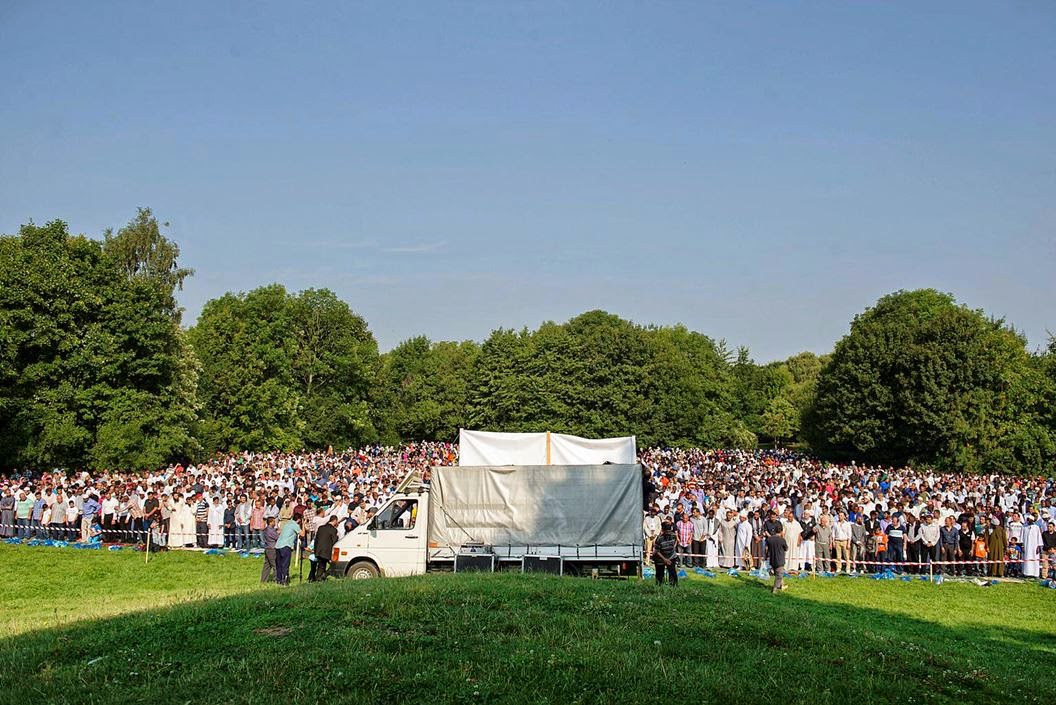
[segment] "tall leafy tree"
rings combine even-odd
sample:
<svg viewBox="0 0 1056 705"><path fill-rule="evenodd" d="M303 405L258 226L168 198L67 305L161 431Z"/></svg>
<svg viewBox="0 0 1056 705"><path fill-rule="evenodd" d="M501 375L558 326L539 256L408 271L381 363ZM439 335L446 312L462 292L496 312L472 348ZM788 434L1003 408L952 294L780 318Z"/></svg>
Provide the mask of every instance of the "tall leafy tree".
<svg viewBox="0 0 1056 705"><path fill-rule="evenodd" d="M387 442L396 442L400 439L449 440L456 438L458 429L467 425L467 392L480 347L471 341L432 343L422 335L405 341L383 356L379 381L384 390L376 412L379 418L378 424Z"/></svg>
<svg viewBox="0 0 1056 705"><path fill-rule="evenodd" d="M1052 434L1041 422L1040 374L1027 352L1024 339L1000 321L956 303L951 295L928 289L893 293L854 319L850 333L837 344L830 363L822 372L818 382L815 434L819 447L836 456L886 463L924 462L958 469L1011 472L1039 471L1055 452Z"/></svg>
<svg viewBox="0 0 1056 705"><path fill-rule="evenodd" d="M643 444L752 444L751 435L732 415L733 385L724 349L709 338L680 327L644 328L602 311L591 311L562 324L544 323L536 332L496 330L482 346L470 386L468 418L471 425L488 430L527 431L551 430L595 437L634 433Z"/></svg>
<svg viewBox="0 0 1056 705"><path fill-rule="evenodd" d="M281 449L345 447L374 439L375 433L367 401L378 363L377 345L364 320L328 290L307 290L293 296L277 283L242 294L228 294L207 303L189 337L202 366L200 393L204 414L200 428L201 441L209 449Z"/></svg>
<svg viewBox="0 0 1056 705"><path fill-rule="evenodd" d="M70 234L62 220L42 226L26 225L18 235L0 239L0 386L0 465L139 467L155 466L170 458L192 454L198 449L191 433L195 412L195 365L182 340L174 291L190 272L177 266L178 248L163 236L149 210L141 210L137 218L115 235L109 232L102 242ZM169 253L149 266L139 261L153 251ZM144 244L144 250L128 246L134 240Z"/></svg>

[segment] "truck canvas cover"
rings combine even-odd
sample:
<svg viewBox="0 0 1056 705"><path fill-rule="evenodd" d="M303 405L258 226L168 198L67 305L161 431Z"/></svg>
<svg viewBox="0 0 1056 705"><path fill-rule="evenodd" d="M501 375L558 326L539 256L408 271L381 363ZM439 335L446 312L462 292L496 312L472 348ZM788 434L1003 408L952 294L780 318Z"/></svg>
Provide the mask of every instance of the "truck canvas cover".
<svg viewBox="0 0 1056 705"><path fill-rule="evenodd" d="M432 473L429 520L430 543L454 549L470 541L495 546L640 546L642 539L642 475L640 465L609 464L605 465L559 465L435 467Z"/></svg>

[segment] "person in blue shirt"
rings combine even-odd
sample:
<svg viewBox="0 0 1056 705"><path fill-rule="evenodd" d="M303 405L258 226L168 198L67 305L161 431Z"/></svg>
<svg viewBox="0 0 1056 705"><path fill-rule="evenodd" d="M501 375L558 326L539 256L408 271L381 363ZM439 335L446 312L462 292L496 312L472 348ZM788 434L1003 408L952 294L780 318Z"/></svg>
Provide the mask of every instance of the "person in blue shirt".
<svg viewBox="0 0 1056 705"><path fill-rule="evenodd" d="M81 529L82 533L82 540L87 542L93 524L97 518L99 514L101 506L97 495L93 494L84 502L82 509Z"/></svg>
<svg viewBox="0 0 1056 705"><path fill-rule="evenodd" d="M47 501L43 494L34 502L31 514L31 529L33 537L40 539L46 538L45 532L42 523L44 509L47 505Z"/></svg>
<svg viewBox="0 0 1056 705"><path fill-rule="evenodd" d="M291 559L298 537L303 537L305 532L299 520L291 518L284 521L279 531L279 536L275 543L276 557L276 583L282 585L288 585Z"/></svg>
<svg viewBox="0 0 1056 705"><path fill-rule="evenodd" d="M97 521L93 521L88 531L88 534L86 542L92 545L102 545L102 534L103 532L101 524Z"/></svg>

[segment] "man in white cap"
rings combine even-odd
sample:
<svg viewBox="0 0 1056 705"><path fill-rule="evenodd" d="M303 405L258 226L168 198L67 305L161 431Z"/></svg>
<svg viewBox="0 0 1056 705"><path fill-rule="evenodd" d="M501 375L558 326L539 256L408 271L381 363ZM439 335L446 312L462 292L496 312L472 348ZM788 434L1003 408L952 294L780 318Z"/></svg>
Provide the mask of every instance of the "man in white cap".
<svg viewBox="0 0 1056 705"><path fill-rule="evenodd" d="M1023 545L1024 561L1022 574L1026 577L1040 577L1040 568L1042 533L1037 523L1035 515L1029 514L1029 523L1023 527Z"/></svg>
<svg viewBox="0 0 1056 705"><path fill-rule="evenodd" d="M736 536L735 555L738 567L745 569L749 569L752 567L750 562L746 563L744 557L746 551L750 553L752 543L753 531L751 523L748 519L747 512L742 511L739 516L740 522L737 526Z"/></svg>

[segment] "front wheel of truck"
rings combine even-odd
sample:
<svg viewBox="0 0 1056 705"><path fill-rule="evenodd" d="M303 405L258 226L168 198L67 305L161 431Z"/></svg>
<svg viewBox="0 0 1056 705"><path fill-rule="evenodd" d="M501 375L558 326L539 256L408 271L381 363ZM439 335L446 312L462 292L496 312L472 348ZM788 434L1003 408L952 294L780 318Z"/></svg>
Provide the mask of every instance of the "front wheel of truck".
<svg viewBox="0 0 1056 705"><path fill-rule="evenodd" d="M361 579L368 579L378 577L379 573L377 567L368 561L359 561L350 566L346 574L349 578L358 580Z"/></svg>

